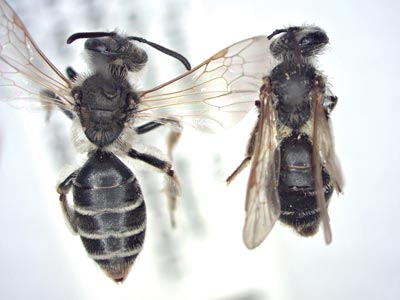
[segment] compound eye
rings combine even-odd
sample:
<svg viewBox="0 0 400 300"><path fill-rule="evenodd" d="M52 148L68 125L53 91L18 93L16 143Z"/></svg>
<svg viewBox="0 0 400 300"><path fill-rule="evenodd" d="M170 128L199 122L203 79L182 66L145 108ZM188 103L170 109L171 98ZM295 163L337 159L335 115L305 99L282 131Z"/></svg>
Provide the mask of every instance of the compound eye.
<svg viewBox="0 0 400 300"><path fill-rule="evenodd" d="M103 53L107 51L107 48L104 42L99 39L95 38L91 38L91 39L86 40L85 45L84 44L85 49L92 51L99 52Z"/></svg>
<svg viewBox="0 0 400 300"><path fill-rule="evenodd" d="M306 47L312 43L312 40L308 37L306 37L302 39L299 44L301 48L302 46L302 48L305 47Z"/></svg>
<svg viewBox="0 0 400 300"><path fill-rule="evenodd" d="M328 43L328 38L326 34L324 32L320 31L315 31L313 32L308 34L301 39L299 43L300 48L307 50L315 49L318 48L322 47L326 44Z"/></svg>

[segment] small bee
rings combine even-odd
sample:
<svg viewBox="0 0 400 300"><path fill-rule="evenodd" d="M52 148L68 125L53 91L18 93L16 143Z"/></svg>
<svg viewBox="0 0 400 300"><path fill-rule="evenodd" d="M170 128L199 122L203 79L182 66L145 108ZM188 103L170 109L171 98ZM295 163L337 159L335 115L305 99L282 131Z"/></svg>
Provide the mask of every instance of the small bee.
<svg viewBox="0 0 400 300"><path fill-rule="evenodd" d="M296 232L303 236L315 235L322 219L326 244L330 243L332 238L327 209L333 190L341 194L343 187L343 179L339 163L334 151L332 134L329 119L330 114L337 102L337 98L328 89L326 79L315 67L314 59L324 48L328 42L328 37L324 31L317 27L303 26L305 27L291 27L274 31L267 39L272 40L268 52L278 61L265 78L260 91L260 100L257 104L259 111L258 119L248 144L245 159L227 180L228 185L251 160L251 169L248 182L245 208L246 216L243 232L244 243L250 250L260 245L272 229L277 219L294 228Z"/></svg>
<svg viewBox="0 0 400 300"><path fill-rule="evenodd" d="M69 68L67 78L50 62L35 43L20 19L5 0L0 0L0 100L13 103L20 100L30 107L40 107L48 109L58 108L72 121L75 145L82 152L87 154L87 161L77 170L71 173L57 188L62 210L70 226L80 237L89 256L117 283L124 280L143 246L146 227L146 208L142 192L136 176L118 157L124 157L143 161L164 173L169 183L168 196L176 199L179 189L179 184L171 163L148 153L138 151L133 147L132 136L150 131L162 124L179 127L181 123L190 125L204 132L214 131L231 126L240 120L254 106L264 69L269 67L270 57L265 54L270 42L265 36L253 37L234 44L220 51L190 71L166 83L145 91L136 91L127 74L141 70L147 61L146 52L135 45L134 41L144 42L178 59L188 67L187 60L175 52L137 37L124 37L116 33L77 33L68 38L68 44L79 38L87 39L84 47L89 54L91 70L82 77ZM72 189L73 203L67 202L67 195ZM138 121L149 122L136 127Z"/></svg>

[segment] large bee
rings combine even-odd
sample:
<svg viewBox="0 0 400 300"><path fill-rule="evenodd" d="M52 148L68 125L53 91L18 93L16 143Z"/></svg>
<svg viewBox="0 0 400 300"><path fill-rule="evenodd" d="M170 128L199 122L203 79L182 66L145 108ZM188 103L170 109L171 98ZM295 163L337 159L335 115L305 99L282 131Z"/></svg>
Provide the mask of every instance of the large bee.
<svg viewBox="0 0 400 300"><path fill-rule="evenodd" d="M116 282L124 281L144 243L146 224L146 208L139 183L132 171L121 161L120 157L140 160L163 172L169 183L169 198L177 197L179 185L171 163L149 153L136 151L132 142L132 136L147 132L163 124L179 127L179 123L188 124L202 131L214 131L234 125L252 108L257 97L262 75L272 61L266 50L271 42L264 36L246 39L220 51L190 71L164 84L145 91L136 91L128 75L141 69L147 61L146 52L135 45L134 41L145 42L141 38L125 37L115 33L77 33L68 38L69 44L80 37L86 39L85 49L89 54L91 69L82 76L70 69L67 78L50 62L38 47L17 15L4 0L0 0L0 100L13 103L22 102L27 106L37 106L48 109L58 108L72 121L75 146L82 152L87 154L87 161L77 170L71 173L57 188L62 210L71 227L80 237L90 257ZM155 44L145 41L150 45L172 55L186 64L186 60L174 52ZM67 195L72 189L73 203L67 201ZM137 122L147 122L137 127Z"/></svg>
<svg viewBox="0 0 400 300"><path fill-rule="evenodd" d="M337 97L332 94L328 88L326 79L320 71L316 69L314 62L315 56L321 52L329 41L326 33L318 27L305 26L303 27L291 27L274 31L268 38L272 41L268 50L277 62L266 77L260 91L260 100L257 104L259 111L258 119L248 144L245 159L226 181L230 183L251 161L251 169L248 182L245 207L246 217L243 232L244 243L250 250L260 245L269 233L278 219L291 227L302 236L315 235L322 220L326 244L332 240L327 209L333 190L342 193L343 181L339 163L334 151L332 134L329 119L330 114L337 102Z"/></svg>

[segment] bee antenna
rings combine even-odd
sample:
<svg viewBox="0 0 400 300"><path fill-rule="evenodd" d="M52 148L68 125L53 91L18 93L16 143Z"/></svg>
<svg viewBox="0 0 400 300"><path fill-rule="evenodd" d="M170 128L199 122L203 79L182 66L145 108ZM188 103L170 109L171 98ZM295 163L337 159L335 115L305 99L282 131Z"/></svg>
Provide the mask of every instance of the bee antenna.
<svg viewBox="0 0 400 300"><path fill-rule="evenodd" d="M269 40L276 35L281 33L288 32L288 29L278 29L276 30L271 34L268 36L267 37Z"/></svg>
<svg viewBox="0 0 400 300"><path fill-rule="evenodd" d="M95 38L111 36L115 36L117 34L114 32L78 32L80 33L75 33L70 36L67 40L67 44L71 44L73 42L78 39L87 38Z"/></svg>
<svg viewBox="0 0 400 300"><path fill-rule="evenodd" d="M134 36L131 36L126 39L133 40L140 42L145 43L154 48L178 60L184 65L187 70L190 70L191 68L190 62L182 55L170 49L164 47L160 45L147 40L143 38Z"/></svg>

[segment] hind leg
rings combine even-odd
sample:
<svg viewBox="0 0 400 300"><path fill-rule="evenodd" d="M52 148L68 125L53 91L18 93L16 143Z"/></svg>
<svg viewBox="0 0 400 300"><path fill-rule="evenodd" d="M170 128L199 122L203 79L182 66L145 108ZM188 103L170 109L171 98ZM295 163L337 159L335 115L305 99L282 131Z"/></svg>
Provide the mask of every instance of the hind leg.
<svg viewBox="0 0 400 300"><path fill-rule="evenodd" d="M259 124L260 120L259 117L252 131L246 148L245 157L241 163L239 165L226 180L226 182L228 185L235 179L238 174L248 166L252 158L254 152L256 136L257 136L258 132Z"/></svg>
<svg viewBox="0 0 400 300"><path fill-rule="evenodd" d="M168 208L170 216L171 224L174 228L175 224L175 217L174 215L176 207L177 200L181 193L180 184L170 162L161 159L151 154L139 152L135 149L131 149L127 154L131 158L140 160L154 167L164 173L165 177L165 185L163 190L166 194L168 202Z"/></svg>
<svg viewBox="0 0 400 300"><path fill-rule="evenodd" d="M63 214L71 230L75 233L77 233L77 228L75 212L73 208L68 205L67 199L67 195L69 192L73 184L73 181L77 175L78 171L78 170L69 175L65 180L58 185L57 190L57 191L60 195L59 199Z"/></svg>

